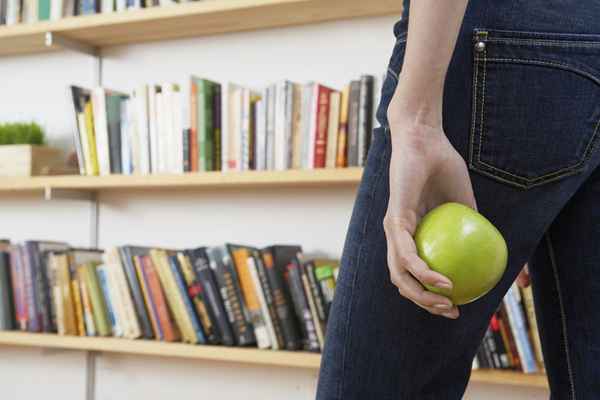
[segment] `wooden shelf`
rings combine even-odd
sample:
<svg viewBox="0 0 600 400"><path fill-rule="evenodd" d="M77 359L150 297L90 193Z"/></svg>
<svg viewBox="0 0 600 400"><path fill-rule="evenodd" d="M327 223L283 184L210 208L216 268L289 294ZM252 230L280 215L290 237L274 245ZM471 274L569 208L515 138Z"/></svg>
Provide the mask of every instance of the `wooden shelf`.
<svg viewBox="0 0 600 400"><path fill-rule="evenodd" d="M395 0L202 0L188 3L115 13L70 17L55 21L49 21L0 27L0 56L49 51L78 44L92 48L100 48L108 46L206 35L314 23L333 20L382 15L400 14L402 1ZM45 42L48 32L61 39L48 46Z"/></svg>
<svg viewBox="0 0 600 400"><path fill-rule="evenodd" d="M339 185L357 185L360 181L363 168L341 168L335 169L301 170L271 171L219 172L190 173L175 175L129 175L89 176L72 175L68 176L46 176L23 178L14 178L4 177L0 178L0 192L28 192L62 190L85 191L129 190L134 189L201 189L234 188L295 187L311 187Z"/></svg>
<svg viewBox="0 0 600 400"><path fill-rule="evenodd" d="M112 338L102 338L63 336L52 334L38 334L6 331L0 333L0 345L27 347L49 348L70 350L89 351L179 358L259 365L309 369L318 370L321 358L319 354L300 352L261 350L249 348L241 348L218 346L196 346L180 343L170 343L142 340L131 340ZM528 387L547 388L547 381L545 375L539 374L525 374L511 371L483 370L478 370L472 372L471 381L473 382Z"/></svg>

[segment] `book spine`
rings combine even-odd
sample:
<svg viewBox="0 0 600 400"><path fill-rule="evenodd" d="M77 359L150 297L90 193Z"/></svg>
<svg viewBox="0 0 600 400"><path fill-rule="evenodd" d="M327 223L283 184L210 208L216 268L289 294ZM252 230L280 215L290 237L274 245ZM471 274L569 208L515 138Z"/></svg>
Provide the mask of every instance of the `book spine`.
<svg viewBox="0 0 600 400"><path fill-rule="evenodd" d="M335 166L338 168L342 168L347 166L347 154L348 132L348 122L349 104L350 86L345 86L341 94L340 107L340 113L339 128L337 137L336 154L336 159Z"/></svg>
<svg viewBox="0 0 600 400"><path fill-rule="evenodd" d="M286 169L291 169L293 164L293 153L294 149L293 146L294 142L293 133L293 116L294 86L292 82L286 81L285 88L285 153L284 157L285 165Z"/></svg>
<svg viewBox="0 0 600 400"><path fill-rule="evenodd" d="M286 347L286 342L283 333L282 325L277 313L277 306L275 303L273 291L269 283L268 275L260 252L256 250L253 255L256 266L259 281L267 308L272 326L274 338L273 343L277 345L277 349L282 349Z"/></svg>
<svg viewBox="0 0 600 400"><path fill-rule="evenodd" d="M487 329L483 339L487 350L488 350L491 360L493 368L499 369L503 367L502 366L499 355L490 326L489 325Z"/></svg>
<svg viewBox="0 0 600 400"><path fill-rule="evenodd" d="M506 305L504 301L500 306L499 313L499 318L498 320L505 347L507 351L511 368L519 370L521 369L521 365L517 350L515 341L510 328L508 316L506 309Z"/></svg>
<svg viewBox="0 0 600 400"><path fill-rule="evenodd" d="M14 329L14 325L15 315L13 307L13 293L11 287L11 283L10 256L8 252L0 251L0 330L10 330Z"/></svg>
<svg viewBox="0 0 600 400"><path fill-rule="evenodd" d="M10 260L11 280L11 284L13 291L13 302L15 314L15 328L23 331L23 324L24 320L23 315L23 305L21 301L21 293L22 287L21 282L19 256L19 246L15 246L10 249Z"/></svg>
<svg viewBox="0 0 600 400"><path fill-rule="evenodd" d="M210 259L210 265L213 272L218 283L221 296L223 300L226 311L238 345L247 345L255 343L255 339L253 331L246 321L243 309L241 294L235 282L235 276L233 273L233 267L227 249L223 248L210 248L208 252Z"/></svg>
<svg viewBox="0 0 600 400"><path fill-rule="evenodd" d="M204 96L205 96L204 103L205 110L204 111L204 133L205 137L204 141L205 145L205 162L204 171L214 171L214 134L213 113L214 91L214 85L212 82L206 81L205 85Z"/></svg>
<svg viewBox="0 0 600 400"><path fill-rule="evenodd" d="M183 140L183 168L184 172L190 172L191 170L190 138L191 136L191 129L187 128L182 130Z"/></svg>
<svg viewBox="0 0 600 400"><path fill-rule="evenodd" d="M85 271L85 279L88 291L94 317L94 321L97 332L100 336L109 336L111 333L111 327L107 313L107 307L100 285L96 271L96 266L93 264L86 264L84 271Z"/></svg>
<svg viewBox="0 0 600 400"><path fill-rule="evenodd" d="M190 93L190 169L193 173L199 171L198 166L199 147L198 138L198 85L193 78L191 82Z"/></svg>
<svg viewBox="0 0 600 400"><path fill-rule="evenodd" d="M71 291L73 295L74 303L75 307L76 327L76 334L79 336L86 336L84 313L80 290L79 287L79 282L75 274L72 274L71 287Z"/></svg>
<svg viewBox="0 0 600 400"><path fill-rule="evenodd" d="M329 106L331 90L318 84L317 101L316 125L314 151L314 161L313 168L324 168L326 164L327 135L327 131L329 116Z"/></svg>
<svg viewBox="0 0 600 400"><path fill-rule="evenodd" d="M537 321L533 296L532 289L531 285L521 289L522 297L526 312L528 322L530 327L529 331L533 346L535 355L539 366L542 367L544 366L544 362L542 350Z"/></svg>
<svg viewBox="0 0 600 400"><path fill-rule="evenodd" d="M151 294L147 275L144 269L144 265L143 256L134 256L133 259L140 284L141 289L148 313L148 315L153 331L153 337L159 340L164 340L164 335L158 316L157 307Z"/></svg>
<svg viewBox="0 0 600 400"><path fill-rule="evenodd" d="M207 301L214 323L217 328L220 338L220 342L230 346L235 344L235 340L232 332L230 322L232 319L228 319L228 313L225 308L224 302L221 298L220 293L211 268L211 262L204 250L195 250L189 252L195 273L206 295Z"/></svg>
<svg viewBox="0 0 600 400"><path fill-rule="evenodd" d="M304 264L300 264L301 275L304 291L305 296L308 302L310 311L317 336L318 341L320 349L323 349L324 345L324 328L321 322L316 305L316 300L310 284L306 268L305 268Z"/></svg>
<svg viewBox="0 0 600 400"><path fill-rule="evenodd" d="M202 328L187 293L187 288L183 280L177 261L176 256L169 257L169 265L176 284L179 291L180 297L184 305L185 314L191 323L196 339L195 343L206 344L207 340L205 336Z"/></svg>
<svg viewBox="0 0 600 400"><path fill-rule="evenodd" d="M319 341L308 302L304 292L304 287L298 265L296 260L287 265L287 278L291 293L292 298L297 316L304 335L306 350L313 351L319 351Z"/></svg>
<svg viewBox="0 0 600 400"><path fill-rule="evenodd" d="M60 254L53 254L54 261L57 265L59 277L59 289L61 293L65 333L68 335L77 335L77 327L75 311L75 306L71 290L71 279L67 254L62 253Z"/></svg>
<svg viewBox="0 0 600 400"><path fill-rule="evenodd" d="M243 301L242 305L245 309L248 316L247 320L253 328L255 337L259 348L269 348L271 345L267 328L261 309L257 294L250 274L248 262L249 254L247 248L236 248L231 250L231 254L241 291Z"/></svg>
<svg viewBox="0 0 600 400"><path fill-rule="evenodd" d="M251 254L247 261L249 274L255 289L260 306L260 310L265 323L265 325L268 336L269 347L270 347L274 350L279 350L279 342L275 332L272 318L266 298L264 289L262 287L254 257Z"/></svg>
<svg viewBox="0 0 600 400"><path fill-rule="evenodd" d="M362 75L360 81L359 106L359 119L358 124L359 128L358 143L358 165L363 166L366 159L367 152L371 142L373 114L373 97L374 77L369 75Z"/></svg>
<svg viewBox="0 0 600 400"><path fill-rule="evenodd" d="M326 306L326 301L322 292L321 287L317 281L315 274L315 264L311 261L304 264L303 269L306 274L310 288L313 300L314 300L318 318L318 323L324 335L325 331L328 317Z"/></svg>
<svg viewBox="0 0 600 400"><path fill-rule="evenodd" d="M340 92L332 91L330 95L329 117L327 127L326 159L325 168L334 168L336 161L337 139L339 128L340 102L341 96Z"/></svg>
<svg viewBox="0 0 600 400"><path fill-rule="evenodd" d="M19 291L19 295L21 306L21 316L20 329L24 331L29 330L29 308L28 304L27 281L28 277L26 264L27 254L24 246L18 246L18 250L17 254L18 258L19 283L20 287Z"/></svg>
<svg viewBox="0 0 600 400"><path fill-rule="evenodd" d="M28 320L28 330L31 332L40 332L40 328L38 310L37 306L38 304L36 286L36 277L34 265L34 257L32 245L31 243L26 243L24 249L24 271L26 300Z"/></svg>
<svg viewBox="0 0 600 400"><path fill-rule="evenodd" d="M127 280L129 290L133 298L135 309L135 315L139 318L140 326L142 333L145 338L153 338L153 333L151 323L144 302L143 294L140 287L141 283L137 275L137 274L132 255L128 248L121 248L119 249L121 261Z"/></svg>
<svg viewBox="0 0 600 400"><path fill-rule="evenodd" d="M118 174L122 173L122 166L121 149L123 145L121 141L121 100L120 96L112 94L106 94L106 108L109 154L109 164L110 172Z"/></svg>
<svg viewBox="0 0 600 400"><path fill-rule="evenodd" d="M198 276L194 273L190 257L180 251L177 255L179 263L179 270L185 282L187 295L190 300L196 315L206 338L206 342L210 344L217 344L221 342L220 335L218 331L216 319L209 304L210 299L207 299L206 293Z"/></svg>
<svg viewBox="0 0 600 400"><path fill-rule="evenodd" d="M267 89L266 120L266 154L265 158L267 171L275 169L275 131L276 109L276 85L270 85Z"/></svg>
<svg viewBox="0 0 600 400"><path fill-rule="evenodd" d="M148 289L151 296L156 307L156 312L161 329L163 333L164 340L170 342L177 340L178 336L169 312L159 278L152 261L149 256L142 256L142 268L148 283Z"/></svg>
<svg viewBox="0 0 600 400"><path fill-rule="evenodd" d="M302 168L302 111L302 85L298 84L293 84L292 91L292 143L292 161L291 168L296 169Z"/></svg>
<svg viewBox="0 0 600 400"><path fill-rule="evenodd" d="M275 267L273 255L270 249L262 249L262 255L263 263L272 292L273 299L277 314L278 320L281 322L282 332L285 342L285 348L288 350L298 350L302 345L299 329L294 316L293 304L285 284L284 285L283 277Z"/></svg>
<svg viewBox="0 0 600 400"><path fill-rule="evenodd" d="M136 314L131 292L128 285L123 263L121 262L119 250L116 247L108 251L110 255L112 272L114 276L115 286L121 305L123 317L125 324L124 334L127 338L134 339L140 337L142 334L138 317Z"/></svg>
<svg viewBox="0 0 600 400"><path fill-rule="evenodd" d="M85 273L83 270L83 266L77 266L78 278L78 283L81 296L84 314L86 336L96 336L96 328L93 313L92 307L87 288L84 278L85 278Z"/></svg>
<svg viewBox="0 0 600 400"><path fill-rule="evenodd" d="M523 312L518 303L517 296L515 291L519 290L513 285L509 290L505 299L507 303L507 308L510 325L515 339L522 366L523 372L528 373L536 372L537 368L532 351L531 345L527 336L525 325Z"/></svg>
<svg viewBox="0 0 600 400"><path fill-rule="evenodd" d="M196 106L197 118L197 125L198 133L197 131L198 143L198 171L205 171L206 165L206 115L206 111L207 107L205 103L207 98L206 93L206 89L207 83L203 80L196 80L197 88L197 102Z"/></svg>
<svg viewBox="0 0 600 400"><path fill-rule="evenodd" d="M96 273L98 277L98 280L106 306L107 314L109 322L112 327L112 331L113 335L118 337L123 335L118 321L113 302L114 300L111 295L110 292L107 274L104 265L99 265L96 269Z"/></svg>
<svg viewBox="0 0 600 400"><path fill-rule="evenodd" d="M215 83L213 87L213 103L212 107L213 115L212 121L213 123L214 139L213 148L214 146L213 159L214 157L213 166L213 170L217 171L221 171L223 162L222 157L222 93L221 84Z"/></svg>
<svg viewBox="0 0 600 400"><path fill-rule="evenodd" d="M359 108L360 86L360 81L352 81L350 88L348 119L348 131L347 166L359 166L359 150L358 146L359 142Z"/></svg>
<svg viewBox="0 0 600 400"><path fill-rule="evenodd" d="M500 328L499 319L497 315L499 313L495 313L492 317L490 324L491 333L493 334L493 338L499 357L501 368L510 368L510 361L500 332Z"/></svg>
<svg viewBox="0 0 600 400"><path fill-rule="evenodd" d="M44 255L39 254L39 250L36 255L37 285L37 289L39 292L40 320L42 332L53 332L55 327L52 322L52 314L50 298L50 294L48 286L48 281L46 265Z"/></svg>

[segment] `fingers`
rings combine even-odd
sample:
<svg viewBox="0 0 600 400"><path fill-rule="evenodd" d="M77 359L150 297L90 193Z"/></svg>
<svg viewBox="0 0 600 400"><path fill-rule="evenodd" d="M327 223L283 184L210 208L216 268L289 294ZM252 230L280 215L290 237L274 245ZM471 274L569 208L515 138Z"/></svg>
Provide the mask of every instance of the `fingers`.
<svg viewBox="0 0 600 400"><path fill-rule="evenodd" d="M454 319L459 316L458 308L446 297L429 291L424 288L423 284L451 289L452 284L446 277L430 269L416 254L416 247L411 235L407 231L397 227L386 230L386 234L388 246L388 264L391 280L401 295L432 314Z"/></svg>

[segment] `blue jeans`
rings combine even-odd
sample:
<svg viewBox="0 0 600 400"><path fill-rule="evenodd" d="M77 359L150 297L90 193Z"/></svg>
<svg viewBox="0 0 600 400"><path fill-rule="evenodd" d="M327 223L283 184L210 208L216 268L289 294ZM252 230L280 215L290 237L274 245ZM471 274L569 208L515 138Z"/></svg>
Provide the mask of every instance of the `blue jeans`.
<svg viewBox="0 0 600 400"><path fill-rule="evenodd" d="M335 298L330 316L317 393L317 400L352 400L461 399L469 379L471 364L490 319L525 262L529 261L546 367L553 399L600 399L600 178L598 142L600 117L600 33L600 10L600 2L588 0L482 0L470 1L445 83L443 126L448 138L468 163L479 209L503 234L509 247L509 266L501 282L490 293L474 303L460 307L461 317L456 321L429 314L398 294L396 287L390 282L386 258L386 242L382 224L389 196L388 173L391 150L386 112L401 70L407 34L407 14L395 27L396 40L377 115L382 127L376 129L349 226Z"/></svg>

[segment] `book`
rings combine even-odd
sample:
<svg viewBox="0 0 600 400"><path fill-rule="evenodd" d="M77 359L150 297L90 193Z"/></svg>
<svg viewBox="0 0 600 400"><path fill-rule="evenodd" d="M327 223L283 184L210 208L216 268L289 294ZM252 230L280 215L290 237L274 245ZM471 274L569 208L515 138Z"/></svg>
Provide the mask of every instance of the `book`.
<svg viewBox="0 0 600 400"><path fill-rule="evenodd" d="M237 345L243 346L252 344L256 342L253 329L251 325L244 306L241 291L238 285L237 275L227 247L225 246L208 247L206 251L210 261L210 267L214 274L219 290Z"/></svg>
<svg viewBox="0 0 600 400"><path fill-rule="evenodd" d="M232 330L224 302L221 297L220 290L211 268L211 264L205 248L199 248L186 251L195 273L196 278L201 284L205 298L211 320L215 329L215 333L218 337L219 342L225 345L231 346L235 344L235 340L233 335ZM214 266L217 267L218 262L213 262Z"/></svg>
<svg viewBox="0 0 600 400"><path fill-rule="evenodd" d="M247 247L229 244L227 245L235 270L242 295L242 306L245 311L247 321L253 328L257 344L259 348L269 348L271 343L267 327L256 290L255 286L252 279L250 269L248 262L252 249Z"/></svg>
<svg viewBox="0 0 600 400"><path fill-rule="evenodd" d="M302 124L302 116L303 86L293 82L292 91L292 144L291 169L298 169L302 168Z"/></svg>
<svg viewBox="0 0 600 400"><path fill-rule="evenodd" d="M276 112L276 104L277 86L273 84L266 88L266 95L265 104L266 112L265 116L266 120L266 135L265 146L266 150L265 161L266 169L271 170L275 169L275 134Z"/></svg>
<svg viewBox="0 0 600 400"><path fill-rule="evenodd" d="M15 315L12 285L13 280L11 275L10 254L10 243L6 241L0 241L0 330L11 330L15 329Z"/></svg>
<svg viewBox="0 0 600 400"><path fill-rule="evenodd" d="M49 0L38 0L38 20L41 21L46 21L50 19L51 9L51 1Z"/></svg>
<svg viewBox="0 0 600 400"><path fill-rule="evenodd" d="M95 176L99 175L100 171L98 154L97 150L95 128L91 96L85 100L84 112L85 134L84 144L88 144L84 148L88 147L89 160L88 169L87 171L88 175ZM86 161L88 158L86 155Z"/></svg>
<svg viewBox="0 0 600 400"><path fill-rule="evenodd" d="M374 77L370 75L362 75L360 79L358 114L358 143L357 147L358 157L358 166L364 166L368 150L371 142L373 124L373 103L374 81Z"/></svg>
<svg viewBox="0 0 600 400"><path fill-rule="evenodd" d="M175 323L171 311L167 305L167 301L161 285L157 271L152 259L151 255L144 255L140 257L142 273L147 284L147 290L154 306L158 324L162 333L162 340L169 342L177 341L180 337L180 332Z"/></svg>
<svg viewBox="0 0 600 400"><path fill-rule="evenodd" d="M28 311L25 287L25 268L24 264L25 254L24 245L15 245L11 250L11 275L13 286L13 296L15 299L15 317L18 329L24 331L28 329Z"/></svg>
<svg viewBox="0 0 600 400"><path fill-rule="evenodd" d="M96 336L96 330L92 307L91 302L85 281L84 279L85 273L83 270L83 265L77 265L77 274L80 293L81 298L82 302L83 314L85 325L85 332L87 336Z"/></svg>
<svg viewBox="0 0 600 400"><path fill-rule="evenodd" d="M89 150L86 145L84 150L84 140L87 145L87 139L85 129L85 123L84 110L85 102L83 90L76 86L70 85L69 90L70 97L73 105L74 125L73 143L76 151L80 175L87 175L89 170L91 175L92 168L89 164L91 160L89 160Z"/></svg>
<svg viewBox="0 0 600 400"><path fill-rule="evenodd" d="M527 319L529 323L529 334L532 341L535 357L537 362L540 367L544 367L544 361L540 337L539 334L532 289L531 285L521 289L523 304L525 308Z"/></svg>
<svg viewBox="0 0 600 400"><path fill-rule="evenodd" d="M359 124L360 120L359 116L360 112L360 81L355 80L350 83L350 91L348 101L348 117L347 140L347 166L360 166L359 147Z"/></svg>
<svg viewBox="0 0 600 400"><path fill-rule="evenodd" d="M185 291L191 302L191 305L206 338L206 342L210 344L219 344L221 341L217 326L216 318L212 313L206 293L200 281L195 273L190 259L185 253L180 251L176 255L179 266L179 271L185 283Z"/></svg>
<svg viewBox="0 0 600 400"><path fill-rule="evenodd" d="M489 328L493 338L495 347L498 355L499 363L501 368L510 368L511 366L510 360L506 349L504 343L500 330L500 324L498 315L497 311L492 317L490 323Z"/></svg>
<svg viewBox="0 0 600 400"><path fill-rule="evenodd" d="M111 171L110 135L109 131L107 111L107 93L105 89L101 87L97 87L92 90L91 99L92 103L94 130L95 134L96 152L98 158L99 172L100 175L109 175Z"/></svg>
<svg viewBox="0 0 600 400"><path fill-rule="evenodd" d="M313 317L317 330L321 347L323 347L323 344L325 335L328 316L328 311L324 294L322 292L321 287L317 280L315 271L316 267L314 261L310 260L302 264L302 270L303 280L306 280L307 293L307 297L309 297L314 305Z"/></svg>
<svg viewBox="0 0 600 400"><path fill-rule="evenodd" d="M531 344L526 332L525 322L525 318L522 307L521 308L518 289L515 284L513 284L504 298L507 308L507 312L512 332L515 339L517 349L521 363L523 372L528 373L537 372L537 367Z"/></svg>
<svg viewBox="0 0 600 400"><path fill-rule="evenodd" d="M162 328L159 321L157 306L150 290L150 284L147 275L144 271L143 264L144 264L143 257L147 256L147 251L140 254L133 255L133 260L140 285L141 290L148 315L149 320L151 324L153 333L152 336L158 340L163 340L164 336Z"/></svg>
<svg viewBox="0 0 600 400"><path fill-rule="evenodd" d="M149 99L149 90L148 85L141 85L134 90L132 96L132 100L134 104L133 108L135 115L135 127L134 131L136 140L132 140L133 144L134 162L136 172L143 174L149 174L152 170L151 159L150 136L150 126Z"/></svg>
<svg viewBox="0 0 600 400"><path fill-rule="evenodd" d="M327 127L327 132L325 164L326 168L336 168L337 145L340 122L341 93L337 91L333 91L330 93L329 106L329 117Z"/></svg>
<svg viewBox="0 0 600 400"><path fill-rule="evenodd" d="M328 318L329 313L333 300L336 284L333 272L335 263L337 262L328 260L323 261L315 260L314 274L316 281L320 288L320 292L323 298L326 318Z"/></svg>
<svg viewBox="0 0 600 400"><path fill-rule="evenodd" d="M209 80L192 77L195 85L195 91L196 95L195 108L190 111L190 114L195 116L191 120L196 122L198 150L198 171L212 171L214 168L214 131L213 116L214 94L214 88L217 84Z"/></svg>
<svg viewBox="0 0 600 400"><path fill-rule="evenodd" d="M304 344L305 350L316 352L320 350L319 338L317 335L317 329L313 319L308 297L307 298L302 277L301 268L300 253L286 266L287 272L286 279L291 291L291 295L298 321L303 333Z"/></svg>
<svg viewBox="0 0 600 400"><path fill-rule="evenodd" d="M122 165L122 161L121 148L123 144L121 140L121 104L126 97L124 94L120 94L113 92L106 92L106 113L109 144L109 158L110 173L115 173L119 174L123 172Z"/></svg>
<svg viewBox="0 0 600 400"><path fill-rule="evenodd" d="M288 285L284 277L287 273L286 269L287 265L301 249L299 246L289 246L275 245L261 250L263 262L271 290L273 291L273 297L278 319L281 325L286 350L297 350L302 347L301 332L294 311L294 307Z"/></svg>
<svg viewBox="0 0 600 400"><path fill-rule="evenodd" d="M77 335L78 333L74 296L72 292L72 280L68 253L63 251L59 252L54 251L49 253L48 259L52 269L56 275L57 290L53 291L58 296L55 300L55 306L57 310L62 317L62 321L58 321L58 333L62 335Z"/></svg>
<svg viewBox="0 0 600 400"><path fill-rule="evenodd" d="M212 123L213 121L213 166L212 170L217 171L221 171L223 162L222 157L222 122L223 118L222 99L222 89L221 85L215 82L213 86Z"/></svg>
<svg viewBox="0 0 600 400"><path fill-rule="evenodd" d="M83 265L82 271L84 276L83 276L90 301L95 325L98 335L103 336L108 336L112 333L112 329L108 314L107 305L106 305L98 277L97 272L97 268L100 263L98 262L88 262Z"/></svg>
<svg viewBox="0 0 600 400"><path fill-rule="evenodd" d="M95 271L98 278L98 281L101 292L106 308L106 313L110 326L111 335L119 337L123 336L121 321L117 312L116 303L116 299L109 283L109 277L104 264L96 265Z"/></svg>
<svg viewBox="0 0 600 400"><path fill-rule="evenodd" d="M127 279L128 288L132 298L135 310L134 313L139 322L142 337L149 339L153 337L154 335L144 300L144 298L141 287L141 281L139 280L133 258L134 254L139 254L136 247L131 246L125 246L118 248L121 263Z"/></svg>
<svg viewBox="0 0 600 400"><path fill-rule="evenodd" d="M311 166L314 168L324 168L326 165L327 132L329 121L329 115L330 97L333 90L318 83L315 87L315 92L313 95L313 102L315 102L316 113L311 119L311 143L314 139L313 146L314 146L311 150L311 157L312 161Z"/></svg>

